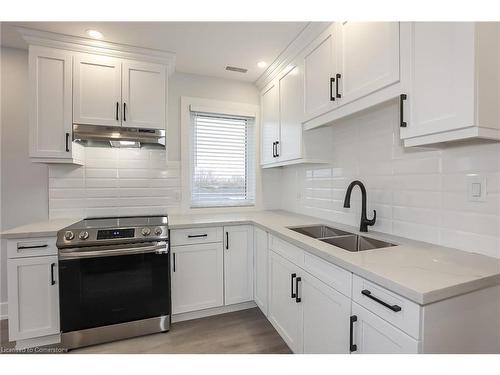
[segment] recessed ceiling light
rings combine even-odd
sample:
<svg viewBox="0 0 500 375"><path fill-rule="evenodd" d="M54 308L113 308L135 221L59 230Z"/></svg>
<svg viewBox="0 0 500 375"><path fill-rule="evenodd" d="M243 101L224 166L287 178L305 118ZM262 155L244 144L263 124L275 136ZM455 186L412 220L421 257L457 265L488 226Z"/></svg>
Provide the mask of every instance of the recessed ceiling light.
<svg viewBox="0 0 500 375"><path fill-rule="evenodd" d="M87 31L86 29L86 34L92 38L97 39L101 39L103 38L103 34L100 32L96 30L92 29L88 29Z"/></svg>
<svg viewBox="0 0 500 375"><path fill-rule="evenodd" d="M264 61L261 61L257 63L257 65L259 68L263 68L267 67L268 64Z"/></svg>

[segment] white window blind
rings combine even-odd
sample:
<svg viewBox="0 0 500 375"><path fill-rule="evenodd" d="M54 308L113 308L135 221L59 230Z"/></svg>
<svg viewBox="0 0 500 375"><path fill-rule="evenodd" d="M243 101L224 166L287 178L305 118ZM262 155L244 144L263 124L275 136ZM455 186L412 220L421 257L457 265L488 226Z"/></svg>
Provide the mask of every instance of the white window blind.
<svg viewBox="0 0 500 375"><path fill-rule="evenodd" d="M228 115L209 114L196 112L192 112L193 127L192 148L192 182L191 206L196 207L232 206L253 205L255 201L254 152L253 119L251 118Z"/></svg>

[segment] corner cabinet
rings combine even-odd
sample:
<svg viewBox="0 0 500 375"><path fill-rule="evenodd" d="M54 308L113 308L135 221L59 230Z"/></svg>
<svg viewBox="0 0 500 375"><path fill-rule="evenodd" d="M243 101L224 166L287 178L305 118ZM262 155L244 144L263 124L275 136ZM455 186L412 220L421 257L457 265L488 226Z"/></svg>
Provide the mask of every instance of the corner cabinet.
<svg viewBox="0 0 500 375"><path fill-rule="evenodd" d="M412 22L411 27L411 38L410 43L411 78L407 92L407 100L401 102L401 137L404 141L405 146L415 146L473 138L500 139L500 109L498 105L500 72L500 24L496 22L473 23L469 22Z"/></svg>
<svg viewBox="0 0 500 375"><path fill-rule="evenodd" d="M68 51L38 46L29 46L29 154L32 161L39 162L49 162L83 164L84 158L82 146L72 142L72 70L73 54Z"/></svg>

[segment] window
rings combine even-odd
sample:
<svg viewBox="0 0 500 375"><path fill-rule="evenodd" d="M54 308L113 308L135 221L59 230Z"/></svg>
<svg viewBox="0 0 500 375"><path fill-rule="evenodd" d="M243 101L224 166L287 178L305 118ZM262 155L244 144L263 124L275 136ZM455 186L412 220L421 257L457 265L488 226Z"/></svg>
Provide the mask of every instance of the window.
<svg viewBox="0 0 500 375"><path fill-rule="evenodd" d="M192 139L191 172L192 176L191 191L191 206L196 207L239 206L253 205L255 201L254 152L253 118L192 112L193 134Z"/></svg>

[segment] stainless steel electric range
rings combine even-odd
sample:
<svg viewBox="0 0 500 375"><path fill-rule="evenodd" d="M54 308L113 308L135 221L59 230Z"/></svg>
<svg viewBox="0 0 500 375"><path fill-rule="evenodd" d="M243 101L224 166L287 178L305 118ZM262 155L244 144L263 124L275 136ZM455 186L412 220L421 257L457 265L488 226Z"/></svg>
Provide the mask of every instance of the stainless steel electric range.
<svg viewBox="0 0 500 375"><path fill-rule="evenodd" d="M61 335L62 346L69 349L141 335L169 330L171 310L170 281L170 265L168 221L166 216L141 217L98 218L83 220L58 232L57 245L59 252L59 280Z"/></svg>

